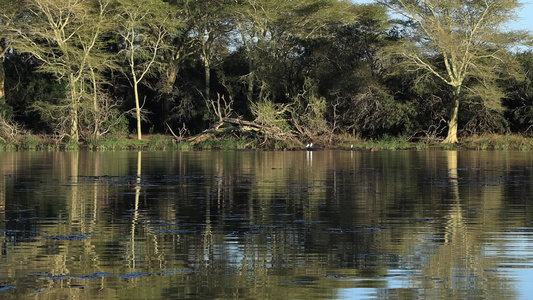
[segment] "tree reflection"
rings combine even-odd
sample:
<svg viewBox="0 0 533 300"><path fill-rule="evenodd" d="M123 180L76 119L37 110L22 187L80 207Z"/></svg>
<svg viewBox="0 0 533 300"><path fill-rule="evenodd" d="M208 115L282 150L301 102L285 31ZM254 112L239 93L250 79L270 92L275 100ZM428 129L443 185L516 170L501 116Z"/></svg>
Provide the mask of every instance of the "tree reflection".
<svg viewBox="0 0 533 300"><path fill-rule="evenodd" d="M468 224L475 224L476 220L465 218L465 211L470 203L460 197L460 182L466 178L459 178L458 167L458 151L445 151L445 160L447 164L448 180L448 188L452 197L444 211L444 237L443 242L434 244L435 251L430 251L426 266L421 269L421 276L416 276L414 286L424 291L424 297L434 299L461 299L489 295L496 297L508 297L514 294L509 288L509 280L498 276L494 271L497 267L497 263L491 258L483 255L483 239L484 229Z"/></svg>
<svg viewBox="0 0 533 300"><path fill-rule="evenodd" d="M130 181L130 185L132 185L135 192L133 214L131 221L130 238L130 250L128 254L129 260L130 261L129 266L130 269L136 269L136 234L136 227L139 221L139 203L141 191L142 162L142 152L138 150L137 155L137 166L135 180Z"/></svg>
<svg viewBox="0 0 533 300"><path fill-rule="evenodd" d="M516 179L511 171L524 163L518 157L462 151L342 152L316 151L311 165L306 152L248 152L214 151L165 153L139 152L79 152L37 153L33 155L11 154L15 162L1 166L0 196L4 197L5 222L0 223L3 227L0 281L16 286L18 295L30 296L38 286L41 299L71 298L92 299L97 288L106 299L141 298L181 298L320 299L334 299L343 291L361 288L376 290L376 298L469 298L484 295L516 297L511 279L496 271L506 258L484 253L488 233L527 227L527 209L531 204L524 202L521 211L509 206L503 185L492 184L496 180ZM503 242L491 240L495 247L504 247ZM7 299L15 299L14 294L6 294Z"/></svg>

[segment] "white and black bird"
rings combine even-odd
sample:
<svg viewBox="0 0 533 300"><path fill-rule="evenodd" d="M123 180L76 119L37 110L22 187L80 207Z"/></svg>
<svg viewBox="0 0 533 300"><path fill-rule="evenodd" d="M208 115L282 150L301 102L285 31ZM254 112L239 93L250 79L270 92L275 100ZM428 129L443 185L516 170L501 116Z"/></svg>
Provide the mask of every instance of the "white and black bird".
<svg viewBox="0 0 533 300"><path fill-rule="evenodd" d="M315 151L319 150L319 148L313 147L313 143L310 143L306 145L306 151Z"/></svg>

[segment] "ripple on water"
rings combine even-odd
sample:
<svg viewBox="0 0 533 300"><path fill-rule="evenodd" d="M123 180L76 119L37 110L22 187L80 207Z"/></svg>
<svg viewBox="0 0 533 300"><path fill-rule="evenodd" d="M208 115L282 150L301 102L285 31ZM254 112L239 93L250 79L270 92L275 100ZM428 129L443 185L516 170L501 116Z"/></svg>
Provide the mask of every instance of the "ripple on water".
<svg viewBox="0 0 533 300"><path fill-rule="evenodd" d="M11 290L15 288L15 286L3 286L1 287L0 288L0 292L5 292Z"/></svg>
<svg viewBox="0 0 533 300"><path fill-rule="evenodd" d="M138 153L58 153L36 160L39 164L32 169L30 160L17 165L21 173L6 179L1 196L6 209L0 212L0 299L29 298L39 293L65 298L74 294L81 299L91 299L95 290L110 297L149 297L165 299L323 299L356 299L419 298L438 299L443 294L466 298L492 295L496 298L519 298L520 292L527 291L533 278L533 233L529 192L532 188L531 157L525 153L506 154L452 151L389 151L366 157L366 153L315 153L312 163L299 153L254 152L245 157L232 151L193 152L174 151L170 153L143 152L142 175L136 176ZM34 178L44 163L47 169L42 182Z"/></svg>

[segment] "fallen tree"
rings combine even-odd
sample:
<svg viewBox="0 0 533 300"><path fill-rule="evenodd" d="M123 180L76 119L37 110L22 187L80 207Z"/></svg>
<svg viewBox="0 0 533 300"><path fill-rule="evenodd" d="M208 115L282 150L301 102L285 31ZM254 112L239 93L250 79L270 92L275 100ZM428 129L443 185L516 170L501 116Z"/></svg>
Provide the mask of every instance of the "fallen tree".
<svg viewBox="0 0 533 300"><path fill-rule="evenodd" d="M227 117L222 119L211 127L196 135L190 137L186 140L191 144L194 145L209 139L222 137L230 134L241 135L246 134L258 139L263 139L263 144L270 140L277 140L282 142L291 147L296 146L303 147L303 143L298 140L292 133L283 132L280 128L262 125L258 123L235 118L231 118ZM180 138L173 133L175 139Z"/></svg>

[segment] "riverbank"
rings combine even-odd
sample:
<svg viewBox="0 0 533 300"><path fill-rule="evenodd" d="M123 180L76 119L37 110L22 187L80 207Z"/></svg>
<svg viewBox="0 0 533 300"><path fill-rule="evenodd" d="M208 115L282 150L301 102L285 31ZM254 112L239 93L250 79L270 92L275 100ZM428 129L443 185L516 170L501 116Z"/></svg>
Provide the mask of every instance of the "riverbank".
<svg viewBox="0 0 533 300"><path fill-rule="evenodd" d="M97 141L85 141L77 143L70 142L66 139L60 140L52 136L40 135L24 135L13 141L0 141L0 151L35 150L77 150L81 149L96 150L201 150L209 150L213 149L228 150L234 149L241 150L276 150L281 151L302 150L306 147L294 146L275 141L267 142L252 138L231 136L222 138L212 138L194 144L184 139L178 142L172 135L161 135L145 135L140 141L131 136L108 136ZM446 150L457 149L490 150L533 150L533 138L520 135L485 135L465 137L457 144L444 144L434 139L427 139L421 138L414 140L404 137L388 137L378 140L365 140L344 136L337 137L335 142L330 145L313 145L318 149L352 149L367 150L442 149Z"/></svg>

